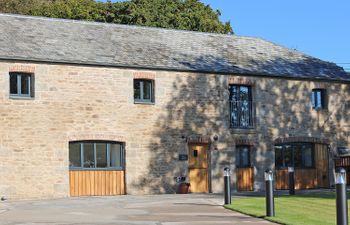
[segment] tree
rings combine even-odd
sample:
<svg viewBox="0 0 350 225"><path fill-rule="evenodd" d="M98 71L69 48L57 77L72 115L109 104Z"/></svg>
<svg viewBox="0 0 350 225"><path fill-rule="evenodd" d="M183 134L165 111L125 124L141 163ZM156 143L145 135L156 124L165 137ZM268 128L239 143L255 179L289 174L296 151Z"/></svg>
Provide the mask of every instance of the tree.
<svg viewBox="0 0 350 225"><path fill-rule="evenodd" d="M30 15L81 20L88 20L102 22L137 25L177 29L219 33L233 33L230 22L221 22L219 18L220 11L215 11L208 5L206 5L198 0L134 0L112 3L110 0L106 2L97 2L94 0L0 0L0 12L6 12Z"/></svg>
<svg viewBox="0 0 350 225"><path fill-rule="evenodd" d="M31 12L35 9L39 7L44 5L49 4L53 1L50 0L0 0L0 12L3 13L9 13L18 14L31 15Z"/></svg>

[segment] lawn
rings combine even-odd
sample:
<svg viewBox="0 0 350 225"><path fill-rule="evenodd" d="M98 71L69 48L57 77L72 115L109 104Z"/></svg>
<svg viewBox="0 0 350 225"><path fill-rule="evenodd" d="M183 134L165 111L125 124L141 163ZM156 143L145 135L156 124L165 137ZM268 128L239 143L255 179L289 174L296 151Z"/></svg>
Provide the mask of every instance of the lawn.
<svg viewBox="0 0 350 225"><path fill-rule="evenodd" d="M266 217L265 204L265 197L232 197L232 205L225 205L226 208L247 214L252 216L259 217L282 224L295 225L332 225L336 224L335 193L314 193L310 194L307 194L291 196L275 196L275 217Z"/></svg>

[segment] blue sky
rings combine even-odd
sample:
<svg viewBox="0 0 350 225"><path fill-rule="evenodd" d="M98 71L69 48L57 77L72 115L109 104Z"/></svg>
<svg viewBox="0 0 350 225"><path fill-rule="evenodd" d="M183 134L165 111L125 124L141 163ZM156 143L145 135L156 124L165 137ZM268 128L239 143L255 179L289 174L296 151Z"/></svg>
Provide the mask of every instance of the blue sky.
<svg viewBox="0 0 350 225"><path fill-rule="evenodd" d="M212 8L221 10L221 21L230 21L236 35L260 37L286 47L293 48L310 55L329 61L334 62L350 70L350 0L201 0L206 4L210 4Z"/></svg>

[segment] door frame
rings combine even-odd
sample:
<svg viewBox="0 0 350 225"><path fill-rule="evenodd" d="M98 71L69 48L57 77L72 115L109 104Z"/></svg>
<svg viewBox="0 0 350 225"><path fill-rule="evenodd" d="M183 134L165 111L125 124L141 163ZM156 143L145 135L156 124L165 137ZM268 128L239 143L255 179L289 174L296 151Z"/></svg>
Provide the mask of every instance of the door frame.
<svg viewBox="0 0 350 225"><path fill-rule="evenodd" d="M211 187L211 160L210 147L210 143L196 142L188 142L187 145L187 152L189 156L188 159L188 163L187 167L188 171L188 175L189 177L190 165L189 167L190 153L189 155L191 146L206 146L207 148L206 152L207 156L207 166L206 170L207 174L207 191L202 193L210 193L212 192Z"/></svg>

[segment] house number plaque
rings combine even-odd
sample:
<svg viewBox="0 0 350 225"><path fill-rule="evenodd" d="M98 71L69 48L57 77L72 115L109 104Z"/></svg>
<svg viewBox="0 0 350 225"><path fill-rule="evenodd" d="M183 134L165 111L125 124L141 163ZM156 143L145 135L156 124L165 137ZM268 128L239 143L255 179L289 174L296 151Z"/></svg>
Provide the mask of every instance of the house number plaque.
<svg viewBox="0 0 350 225"><path fill-rule="evenodd" d="M180 161L184 161L188 160L188 155L186 154L179 154L179 159Z"/></svg>

